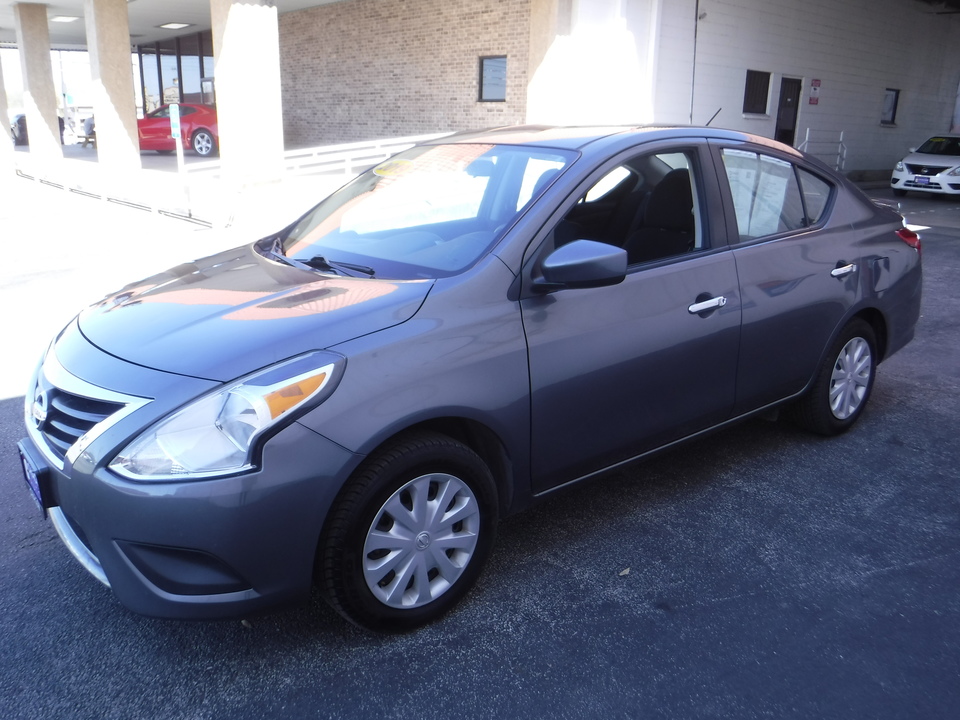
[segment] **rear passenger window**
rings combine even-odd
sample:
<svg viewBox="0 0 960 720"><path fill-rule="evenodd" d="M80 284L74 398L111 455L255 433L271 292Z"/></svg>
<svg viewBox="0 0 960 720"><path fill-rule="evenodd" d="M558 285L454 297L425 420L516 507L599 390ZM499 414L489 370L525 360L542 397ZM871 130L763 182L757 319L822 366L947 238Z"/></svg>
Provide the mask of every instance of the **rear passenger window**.
<svg viewBox="0 0 960 720"><path fill-rule="evenodd" d="M800 229L811 224L805 212L801 191L794 166L789 162L770 156L754 152L728 148L723 150L723 162L732 195L741 240L748 240ZM817 213L822 213L825 203L824 199ZM810 175L812 187L816 178Z"/></svg>
<svg viewBox="0 0 960 720"><path fill-rule="evenodd" d="M820 221L831 195L832 185L818 177L800 168L799 174L808 225L814 225Z"/></svg>

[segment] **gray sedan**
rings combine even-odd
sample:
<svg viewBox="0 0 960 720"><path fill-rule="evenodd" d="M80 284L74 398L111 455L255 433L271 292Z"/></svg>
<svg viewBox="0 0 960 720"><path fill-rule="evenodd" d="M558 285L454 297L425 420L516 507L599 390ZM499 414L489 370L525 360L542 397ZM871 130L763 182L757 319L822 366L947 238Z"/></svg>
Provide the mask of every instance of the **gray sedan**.
<svg viewBox="0 0 960 720"><path fill-rule="evenodd" d="M893 210L874 205L844 178L792 148L762 138L709 128L535 128L500 129L446 138L402 153L366 172L275 235L132 284L83 311L50 345L27 394L21 457L30 490L72 553L132 611L179 618L236 617L307 598L314 582L344 618L375 631L403 631L436 619L470 590L492 548L498 520L550 493L754 415L782 408L799 424L825 436L849 430L865 408L879 363L911 341L922 297L920 240Z"/></svg>

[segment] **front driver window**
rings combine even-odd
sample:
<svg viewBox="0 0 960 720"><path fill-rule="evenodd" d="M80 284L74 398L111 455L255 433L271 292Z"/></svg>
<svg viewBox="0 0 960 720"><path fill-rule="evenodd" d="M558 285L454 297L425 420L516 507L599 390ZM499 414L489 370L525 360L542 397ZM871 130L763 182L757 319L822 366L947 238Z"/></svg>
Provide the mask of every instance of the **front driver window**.
<svg viewBox="0 0 960 720"><path fill-rule="evenodd" d="M608 172L588 190L555 229L555 245L561 245L576 239L589 239L612 244L627 250L629 264L655 261L701 249L705 244L697 188L695 154L684 149L638 156Z"/></svg>

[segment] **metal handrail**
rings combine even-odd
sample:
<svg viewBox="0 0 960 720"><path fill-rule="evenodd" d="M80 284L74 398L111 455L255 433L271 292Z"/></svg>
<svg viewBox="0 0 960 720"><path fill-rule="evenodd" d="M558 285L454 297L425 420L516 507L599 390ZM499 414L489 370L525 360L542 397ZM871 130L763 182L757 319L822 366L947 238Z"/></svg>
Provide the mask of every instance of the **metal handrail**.
<svg viewBox="0 0 960 720"><path fill-rule="evenodd" d="M819 140L811 138L811 129L807 127L804 140L796 148L819 158L838 171L842 172L845 167L847 147L844 141L844 130L839 133L839 140L829 139Z"/></svg>

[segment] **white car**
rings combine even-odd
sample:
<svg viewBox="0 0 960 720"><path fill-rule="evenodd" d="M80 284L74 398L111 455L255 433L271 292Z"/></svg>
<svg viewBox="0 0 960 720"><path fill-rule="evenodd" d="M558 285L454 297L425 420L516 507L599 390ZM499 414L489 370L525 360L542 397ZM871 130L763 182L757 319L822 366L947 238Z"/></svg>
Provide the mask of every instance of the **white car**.
<svg viewBox="0 0 960 720"><path fill-rule="evenodd" d="M891 179L891 186L894 196L904 196L908 190L941 194L960 194L960 135L946 134L931 137L896 164Z"/></svg>

